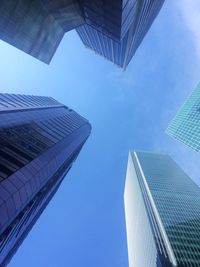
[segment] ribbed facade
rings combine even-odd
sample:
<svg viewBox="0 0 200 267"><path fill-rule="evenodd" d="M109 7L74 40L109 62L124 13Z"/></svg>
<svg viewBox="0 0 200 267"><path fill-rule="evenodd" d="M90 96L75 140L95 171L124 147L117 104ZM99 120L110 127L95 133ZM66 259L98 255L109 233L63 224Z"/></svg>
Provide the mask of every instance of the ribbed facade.
<svg viewBox="0 0 200 267"><path fill-rule="evenodd" d="M159 154L143 152L131 152L129 155L125 189L125 208L129 262L129 267L161 267L168 267L172 266L183 267L196 267L200 266L200 189L169 156L163 154Z"/></svg>
<svg viewBox="0 0 200 267"><path fill-rule="evenodd" d="M194 90L180 109L177 113L174 118L171 122L166 131L168 135L187 145L196 151L200 152L200 83Z"/></svg>
<svg viewBox="0 0 200 267"><path fill-rule="evenodd" d="M72 110L51 98L47 97L6 94L0 94L0 198L0 266L5 266L8 262L30 230L50 200L57 190L63 179L71 167L73 163L90 133L91 127L87 120L82 117Z"/></svg>
<svg viewBox="0 0 200 267"><path fill-rule="evenodd" d="M70 0L36 0L32 1L22 0L2 0L0 4L0 38L5 41L29 54L46 63L50 62L65 32L76 29L84 45L119 66L125 69L132 58L162 6L165 0Z"/></svg>
<svg viewBox="0 0 200 267"><path fill-rule="evenodd" d="M116 0L113 5L108 8L105 3L114 1L94 1L98 2L99 6L96 3L96 9L93 9L93 17L98 17L98 14L105 14L99 17L102 19L100 25L89 23L84 24L76 29L81 39L87 48L90 48L115 64L124 69L126 68L153 22L160 10L165 0ZM103 18L107 15L107 20L111 20L108 28L108 22ZM102 2L101 5L99 3ZM92 10L92 3L91 8Z"/></svg>

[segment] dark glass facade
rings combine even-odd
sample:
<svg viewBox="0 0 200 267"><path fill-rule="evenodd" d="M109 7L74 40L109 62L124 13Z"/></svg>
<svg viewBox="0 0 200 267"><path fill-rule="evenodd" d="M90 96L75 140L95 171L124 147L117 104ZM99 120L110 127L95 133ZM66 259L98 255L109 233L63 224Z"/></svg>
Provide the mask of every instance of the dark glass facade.
<svg viewBox="0 0 200 267"><path fill-rule="evenodd" d="M50 63L51 60L65 32L73 29L80 25L84 22L82 13L76 0L36 0L32 1L22 0L0 0L0 39L5 41L21 50L46 63Z"/></svg>
<svg viewBox="0 0 200 267"><path fill-rule="evenodd" d="M22 0L2 0L0 4L0 38L9 43L44 62L49 63L53 56L65 32L76 29L84 45L121 67L125 69L132 58L162 6L165 0L70 0L36 0L32 1Z"/></svg>
<svg viewBox="0 0 200 267"><path fill-rule="evenodd" d="M87 120L82 117L72 110L51 98L47 97L5 94L0 94L0 198L0 266L6 266L6 265L34 224L50 200L57 190L63 179L71 167L73 163L90 133L91 127Z"/></svg>
<svg viewBox="0 0 200 267"><path fill-rule="evenodd" d="M85 46L93 50L120 67L124 69L126 68L153 22L160 10L165 0L126 0L106 1L100 0L102 1L84 1L88 3L88 9L93 11L92 12L91 18L98 18L98 26L94 19L87 19L87 23L82 25L76 29Z"/></svg>
<svg viewBox="0 0 200 267"><path fill-rule="evenodd" d="M127 233L129 261L129 266L132 267L136 266L141 267L150 266L148 267L167 266L189 267L192 266L196 267L200 266L200 189L169 156L163 154L159 154L143 152L131 152L129 156L125 190L125 206Z"/></svg>

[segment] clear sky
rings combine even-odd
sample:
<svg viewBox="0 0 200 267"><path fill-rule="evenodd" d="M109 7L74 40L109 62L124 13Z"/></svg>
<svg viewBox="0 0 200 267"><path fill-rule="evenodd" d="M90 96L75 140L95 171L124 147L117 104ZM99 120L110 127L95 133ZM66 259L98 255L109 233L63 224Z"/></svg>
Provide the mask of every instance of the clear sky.
<svg viewBox="0 0 200 267"><path fill-rule="evenodd" d="M200 155L189 148L167 136L165 130L178 109L185 99L200 80L200 5L198 0L167 0L161 11L130 64L125 72L84 47L75 31L66 34L49 66L14 48L4 42L0 42L0 92L18 93L51 96L75 110L88 119L92 125L92 133L72 168L55 196L31 231L11 262L10 267L128 267L123 197L128 153L129 149L138 149L169 153L187 173L200 185L200 179L199 175Z"/></svg>

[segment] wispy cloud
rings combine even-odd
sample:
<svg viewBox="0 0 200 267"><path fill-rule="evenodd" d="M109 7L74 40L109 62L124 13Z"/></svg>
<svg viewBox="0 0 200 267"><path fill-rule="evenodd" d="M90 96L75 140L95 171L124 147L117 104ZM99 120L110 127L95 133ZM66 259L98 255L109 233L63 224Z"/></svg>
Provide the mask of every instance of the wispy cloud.
<svg viewBox="0 0 200 267"><path fill-rule="evenodd" d="M200 177L199 173L200 159L199 154L187 146L170 137L164 132L172 118L173 118L177 111L190 93L199 80L200 52L200 0L177 0L175 1L170 1L165 3L166 13L172 21L173 29L171 29L171 34L172 42L175 40L174 46L178 50L170 50L170 52L174 52L170 62L168 62L168 74L171 67L174 66L174 77L172 74L168 75L170 81L168 90L172 93L164 95L166 99L166 104L160 114L160 120L157 126L154 126L154 142L152 148L156 151L162 151L168 154L178 163L180 167L184 169L189 176L200 186ZM179 35L179 39L174 39ZM182 64L176 64L180 62Z"/></svg>
<svg viewBox="0 0 200 267"><path fill-rule="evenodd" d="M200 11L200 1L198 0L178 0L177 3L178 7L180 10L182 14L185 24L190 32L191 30L193 40L194 42L194 47L199 58L200 58L200 15L199 17Z"/></svg>

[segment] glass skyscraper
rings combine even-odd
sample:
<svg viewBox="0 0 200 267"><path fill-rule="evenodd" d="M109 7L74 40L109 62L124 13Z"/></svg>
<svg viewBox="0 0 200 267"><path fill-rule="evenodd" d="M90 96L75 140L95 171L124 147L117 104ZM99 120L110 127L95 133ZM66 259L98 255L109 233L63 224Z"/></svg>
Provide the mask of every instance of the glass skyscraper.
<svg viewBox="0 0 200 267"><path fill-rule="evenodd" d="M93 50L119 66L125 69L133 56L160 10L165 0L70 0L36 0L32 1L22 0L1 0L0 7L0 38L5 41L46 63L50 62L65 32L76 29L85 46Z"/></svg>
<svg viewBox="0 0 200 267"><path fill-rule="evenodd" d="M8 94L0 94L0 266L6 266L9 261L45 208L59 187L62 181L74 162L91 131L91 127L88 121L71 109L58 102L52 98L48 97Z"/></svg>
<svg viewBox="0 0 200 267"><path fill-rule="evenodd" d="M42 61L49 64L59 44L63 37L65 32L73 29L80 25L84 22L82 13L76 0L36 0L32 1L24 0L0 0L0 38L6 42Z"/></svg>
<svg viewBox="0 0 200 267"><path fill-rule="evenodd" d="M86 16L86 23L77 28L78 33L86 47L88 47L120 67L125 69L135 53L159 12L165 0L119 0L111 1L113 0L101 1L85 1L87 9Z"/></svg>
<svg viewBox="0 0 200 267"><path fill-rule="evenodd" d="M124 199L125 201L125 211L128 249L129 267L170 267L174 266L181 267L200 267L200 189L168 155L162 154L135 151L129 153Z"/></svg>
<svg viewBox="0 0 200 267"><path fill-rule="evenodd" d="M166 131L169 136L174 137L174 138L187 145L196 151L200 152L200 84L198 84L198 85L177 113L173 120L171 122Z"/></svg>

